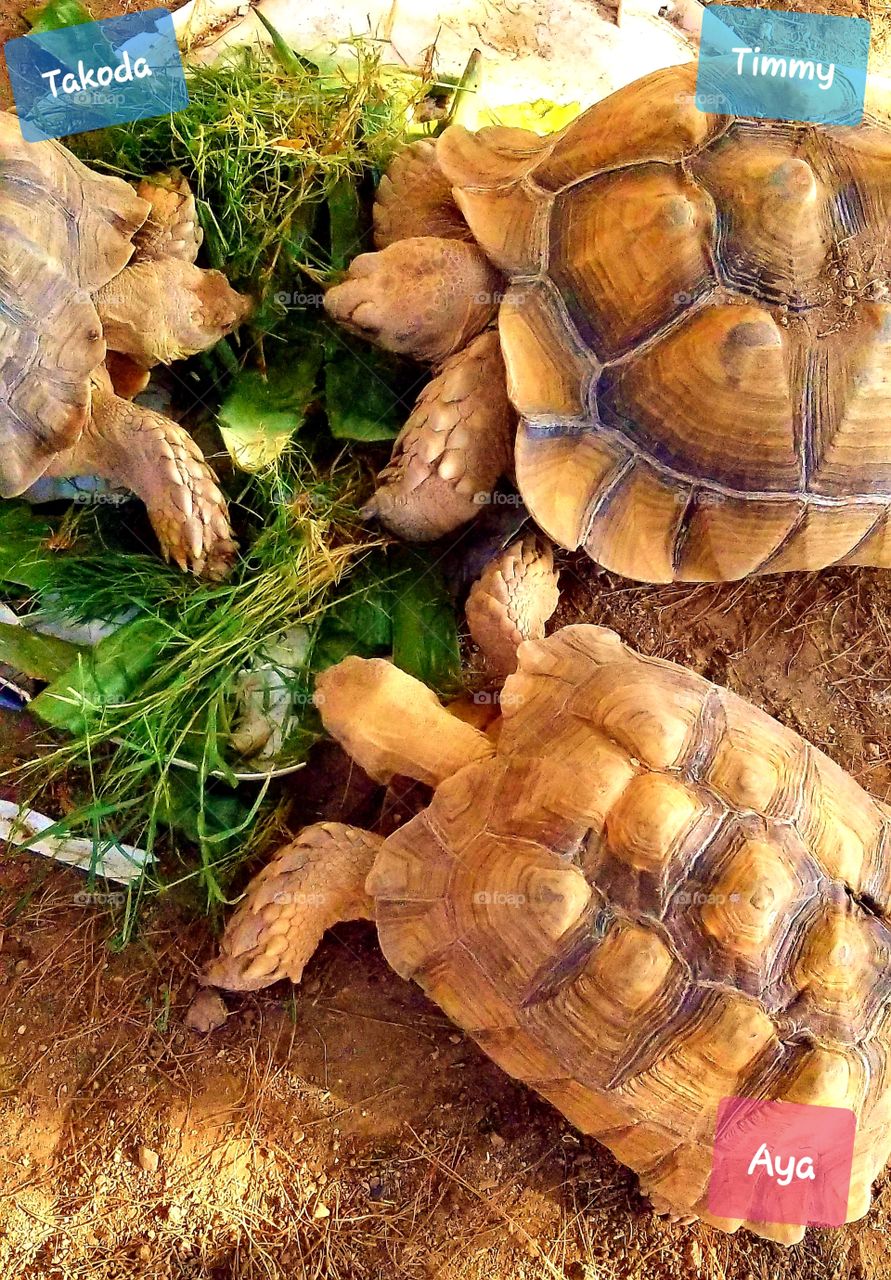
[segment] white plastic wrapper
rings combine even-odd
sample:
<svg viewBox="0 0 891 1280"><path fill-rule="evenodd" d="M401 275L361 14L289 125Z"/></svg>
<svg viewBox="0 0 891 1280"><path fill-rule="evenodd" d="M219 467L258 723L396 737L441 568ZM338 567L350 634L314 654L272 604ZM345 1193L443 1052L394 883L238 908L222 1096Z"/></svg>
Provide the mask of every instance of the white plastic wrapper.
<svg viewBox="0 0 891 1280"><path fill-rule="evenodd" d="M94 868L97 876L106 881L127 886L139 878L150 859L148 853L141 848L125 844L100 844L97 850L92 840L80 837L42 834L56 825L56 820L36 811L24 809L13 802L0 799L0 839L15 847L29 851L87 872Z"/></svg>

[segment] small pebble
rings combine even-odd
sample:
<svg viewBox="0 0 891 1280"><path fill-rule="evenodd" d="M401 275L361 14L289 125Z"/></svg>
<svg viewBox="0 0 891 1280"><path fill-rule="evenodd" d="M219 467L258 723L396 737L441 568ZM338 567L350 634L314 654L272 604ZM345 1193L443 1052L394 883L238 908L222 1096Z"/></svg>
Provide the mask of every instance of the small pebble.
<svg viewBox="0 0 891 1280"><path fill-rule="evenodd" d="M175 1204L168 1205L167 1214L167 1220L175 1224L181 1222L183 1218L183 1210L179 1205Z"/></svg>
<svg viewBox="0 0 891 1280"><path fill-rule="evenodd" d="M330 1211L327 1206L322 1203L318 1203L313 1212L313 1220L322 1220L328 1218L330 1215Z"/></svg>
<svg viewBox="0 0 891 1280"><path fill-rule="evenodd" d="M189 1008L184 1019L185 1026L191 1030L203 1033L208 1033L217 1029L225 1023L228 1017L228 1011L218 992L208 989L204 989L198 993Z"/></svg>
<svg viewBox="0 0 891 1280"><path fill-rule="evenodd" d="M499 1149L504 1148L506 1144L506 1140L501 1135L496 1132L492 1132L489 1136L490 1143L494 1148Z"/></svg>
<svg viewBox="0 0 891 1280"><path fill-rule="evenodd" d="M159 1156L157 1152L146 1146L141 1145L137 1149L136 1156L139 1167L144 1171L152 1174L156 1172L159 1166Z"/></svg>

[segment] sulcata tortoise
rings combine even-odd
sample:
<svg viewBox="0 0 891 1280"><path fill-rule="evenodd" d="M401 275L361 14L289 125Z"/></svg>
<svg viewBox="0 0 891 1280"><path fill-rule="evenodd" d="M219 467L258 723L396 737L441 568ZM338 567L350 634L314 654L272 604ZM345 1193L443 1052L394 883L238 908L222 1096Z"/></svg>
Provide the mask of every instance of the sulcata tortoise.
<svg viewBox="0 0 891 1280"><path fill-rule="evenodd" d="M805 1226L709 1212L709 1180L719 1103L730 1096L850 1110L858 1119L848 1196L841 1185L839 1222L863 1216L891 1145L891 859L891 808L872 799L830 759L763 711L673 663L637 655L606 628L580 624L519 646L519 670L504 685L500 719L485 732L444 709L429 689L383 660L348 658L319 677L316 699L326 728L375 779L408 775L435 788L430 806L386 839L338 823L309 826L254 879L203 979L232 990L254 990L286 977L297 983L325 928L347 918L373 918L386 959L400 975L413 979L505 1072L526 1083L636 1172L658 1211L697 1216L729 1232L742 1226L784 1244L801 1240Z"/></svg>
<svg viewBox="0 0 891 1280"><path fill-rule="evenodd" d="M172 420L129 400L147 384L151 366L207 350L244 318L250 306L219 273L194 266L201 239L193 198L181 178L144 180L136 192L126 181L90 171L57 141L24 142L15 116L0 112L0 496L9 497L22 493L42 476L97 474L128 487L143 499L164 553L182 567L217 578L225 573L234 552L224 499L206 462L188 434Z"/></svg>
<svg viewBox="0 0 891 1280"><path fill-rule="evenodd" d="M734 580L756 573L819 569L830 564L891 565L891 323L889 219L891 208L891 130L875 122L839 128L709 115L694 107L695 64L661 70L609 96L552 138L499 126L473 134L453 125L435 142L414 143L395 162L379 189L375 219L378 253L361 255L325 300L330 316L382 346L432 363L434 374L405 426L370 508L394 531L409 539L438 538L472 517L512 466L521 496L539 527L564 548L581 548L608 570L649 582Z"/></svg>

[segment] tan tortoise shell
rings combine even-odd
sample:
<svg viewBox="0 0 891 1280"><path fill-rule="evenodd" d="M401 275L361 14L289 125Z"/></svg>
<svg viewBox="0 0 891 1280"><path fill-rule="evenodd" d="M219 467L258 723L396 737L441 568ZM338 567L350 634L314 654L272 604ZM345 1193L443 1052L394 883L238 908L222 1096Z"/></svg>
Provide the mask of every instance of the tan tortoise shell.
<svg viewBox="0 0 891 1280"><path fill-rule="evenodd" d="M536 521L558 544L583 547L600 564L623 575L649 581L738 579L749 574L849 564L891 565L891 235L891 130L869 119L853 129L746 120L703 114L694 105L695 64L656 72L598 103L560 134L545 140L515 130L446 131L436 157L479 244L511 281L498 318L510 395L521 416L516 452L517 483Z"/></svg>
<svg viewBox="0 0 891 1280"><path fill-rule="evenodd" d="M0 370L0 402L5 407L0 424L0 497L18 495L44 472L55 454L76 444L90 415L90 375L105 360L106 350L100 319L91 295L116 276L128 263L133 252L133 237L151 208L124 179L93 173L56 141L25 142L16 116L0 111L0 342L4 355Z"/></svg>
<svg viewBox="0 0 891 1280"><path fill-rule="evenodd" d="M891 857L891 808L873 799L824 754L745 700L672 663L639 656L603 627L574 626L520 648L520 669L505 684L497 755L462 769L438 787L429 808L386 840L368 880L384 955L401 975L412 978L509 1074L527 1083L640 1175L649 1190L729 1231L742 1225L784 1243L802 1238L804 1227L717 1219L708 1213L707 1199L717 1107L722 1097L735 1096L851 1108L858 1123L847 1217L861 1217L891 1148Z"/></svg>

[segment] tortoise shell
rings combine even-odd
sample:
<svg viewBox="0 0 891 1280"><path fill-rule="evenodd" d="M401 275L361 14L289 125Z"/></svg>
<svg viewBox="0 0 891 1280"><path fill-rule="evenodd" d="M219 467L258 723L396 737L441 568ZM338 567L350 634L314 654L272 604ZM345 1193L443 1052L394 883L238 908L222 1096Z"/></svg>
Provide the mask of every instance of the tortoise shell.
<svg viewBox="0 0 891 1280"><path fill-rule="evenodd" d="M57 142L25 143L16 117L0 111L0 352L0 402L5 407L0 424L0 495L7 497L20 493L44 473L55 454L77 443L90 412L90 375L105 359L106 350L100 318L90 296L121 271L133 253L132 237L145 220L150 208L123 179L93 173Z"/></svg>
<svg viewBox="0 0 891 1280"><path fill-rule="evenodd" d="M872 1182L891 1150L891 860L887 855L891 809L870 797L837 765L791 730L735 695L670 662L637 656L606 628L576 625L521 647L519 671L505 682L502 725L494 757L466 766L438 787L428 808L386 839L368 881L384 955L401 975L412 978L508 1073L536 1089L583 1131L597 1138L670 1204L732 1232L741 1225L785 1243L802 1238L804 1227L717 1218L708 1211L708 1187L719 1102L731 1096L850 1108L858 1123L846 1217L856 1219L869 1209Z"/></svg>
<svg viewBox="0 0 891 1280"><path fill-rule="evenodd" d="M732 580L751 574L848 564L891 565L891 304L887 226L891 203L891 130L871 120L849 129L743 119L702 113L694 106L695 64L661 70L611 95L550 140L508 129L445 131L436 158L477 241L510 282L498 316L510 394L521 418L516 451L517 483L537 523L562 546L583 549L606 568L643 581Z"/></svg>

